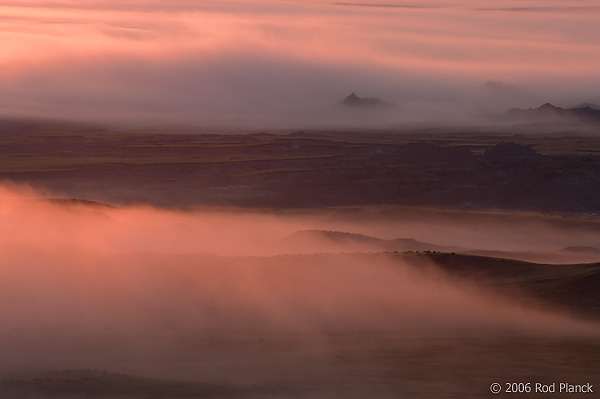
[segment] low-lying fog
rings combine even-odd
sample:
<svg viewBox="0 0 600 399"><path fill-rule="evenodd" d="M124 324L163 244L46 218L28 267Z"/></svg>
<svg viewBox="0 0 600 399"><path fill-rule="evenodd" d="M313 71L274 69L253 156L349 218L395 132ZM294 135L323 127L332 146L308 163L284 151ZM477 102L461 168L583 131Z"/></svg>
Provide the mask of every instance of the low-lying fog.
<svg viewBox="0 0 600 399"><path fill-rule="evenodd" d="M227 386L274 384L284 390L280 397L291 397L310 387L320 395L326 392L332 397L371 395L381 391L398 393L422 381L448 381L454 374L430 375L429 357L416 353L445 342L436 362L470 364L495 346L512 345L514 335L530 337L542 353L556 340L595 336L598 326L561 314L535 310L471 284L448 277L422 256L409 261L395 253L367 253L361 242L370 240L363 236L351 236L346 246L333 246L324 230L367 234L382 238L410 237L439 244L502 250L546 249L575 244L590 244L599 231L532 215L511 215L440 213L401 213L392 218L369 209L356 212L348 210L258 212L227 210L174 211L141 206L117 208L47 200L51 193L5 184L0 190L0 375L16 397L24 394L19 389L43 389L71 389L50 378L50 388L34 379L41 371L73 369L100 369L150 377L218 383ZM15 375L31 383L10 383ZM468 350L467 361L454 350ZM411 370L420 370L420 377L410 377ZM439 394L433 384L428 394ZM504 370L502 361L493 367ZM396 353L392 364L388 353Z"/></svg>

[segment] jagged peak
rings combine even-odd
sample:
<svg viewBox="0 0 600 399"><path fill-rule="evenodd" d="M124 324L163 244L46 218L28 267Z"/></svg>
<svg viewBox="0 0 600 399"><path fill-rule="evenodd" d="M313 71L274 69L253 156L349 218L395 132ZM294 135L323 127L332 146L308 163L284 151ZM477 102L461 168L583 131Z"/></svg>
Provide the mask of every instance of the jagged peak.
<svg viewBox="0 0 600 399"><path fill-rule="evenodd" d="M548 102L540 106L538 109L543 110L558 110L563 108L555 106L554 105Z"/></svg>
<svg viewBox="0 0 600 399"><path fill-rule="evenodd" d="M354 92L353 92L344 99L344 100L339 103L342 105L356 107L390 107L396 104L389 103L378 98L372 97L360 97Z"/></svg>

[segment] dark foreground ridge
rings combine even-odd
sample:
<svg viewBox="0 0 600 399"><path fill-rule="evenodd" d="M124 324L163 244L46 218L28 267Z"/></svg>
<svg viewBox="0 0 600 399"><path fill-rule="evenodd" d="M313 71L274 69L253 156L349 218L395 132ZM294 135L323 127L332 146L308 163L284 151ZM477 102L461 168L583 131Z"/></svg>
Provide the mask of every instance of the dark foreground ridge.
<svg viewBox="0 0 600 399"><path fill-rule="evenodd" d="M9 378L0 381L0 391L7 399L31 397L40 398L73 398L77 397L96 398L186 398L233 398L252 395L267 396L280 393L281 388L277 389L271 386L238 386L231 384L221 384L166 380L109 372L104 370L86 369L75 369L33 373L17 377Z"/></svg>
<svg viewBox="0 0 600 399"><path fill-rule="evenodd" d="M593 139L515 138L492 136L439 137L420 134L414 136L378 133L336 132L299 132L285 135L261 134L219 134L101 131L65 126L19 125L13 122L0 129L0 179L44 186L69 198L77 198L109 204L144 203L162 206L229 206L273 208L322 207L375 205L429 206L454 208L530 210L556 212L600 213L600 160ZM567 153L539 152L538 148L561 148L572 144L577 146Z"/></svg>
<svg viewBox="0 0 600 399"><path fill-rule="evenodd" d="M510 259L428 251L424 254L448 273L457 277L474 281L481 287L489 287L495 291L510 297L519 294L529 296L531 300L536 300L544 307L566 311L585 318L600 319L600 296L598 292L600 285L600 263L568 265L550 265L533 263Z"/></svg>
<svg viewBox="0 0 600 399"><path fill-rule="evenodd" d="M303 252L303 248L316 248L325 253L351 253L355 252L384 253L417 264L419 259L424 257L432 261L449 275L474 282L478 286L511 298L518 294L549 308L562 310L587 318L600 319L600 263L568 264L546 264L496 256L485 256L475 255L463 248L442 246L405 238L386 240L360 234L354 234L343 232L315 230L306 230L296 232L282 241L290 253ZM600 260L600 250L594 247L578 246L566 248L560 251L592 253L591 259ZM511 256L510 252L502 256Z"/></svg>

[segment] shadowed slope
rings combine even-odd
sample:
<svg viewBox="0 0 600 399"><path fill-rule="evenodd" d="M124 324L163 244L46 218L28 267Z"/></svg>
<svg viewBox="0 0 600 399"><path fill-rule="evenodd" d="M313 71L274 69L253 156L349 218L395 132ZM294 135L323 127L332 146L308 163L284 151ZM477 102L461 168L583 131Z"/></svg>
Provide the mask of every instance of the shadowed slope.
<svg viewBox="0 0 600 399"><path fill-rule="evenodd" d="M573 312L577 315L594 318L600 318L600 263L565 265L553 265L532 263L516 260L468 255L441 253L431 253L426 255L449 274L470 280L476 281L478 285L490 287L503 294L511 296L518 292L538 301L544 307Z"/></svg>

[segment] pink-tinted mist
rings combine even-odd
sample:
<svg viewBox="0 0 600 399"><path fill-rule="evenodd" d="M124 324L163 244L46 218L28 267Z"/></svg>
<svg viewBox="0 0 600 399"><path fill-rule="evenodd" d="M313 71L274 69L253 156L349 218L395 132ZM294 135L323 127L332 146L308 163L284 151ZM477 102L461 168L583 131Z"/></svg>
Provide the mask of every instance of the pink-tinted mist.
<svg viewBox="0 0 600 399"><path fill-rule="evenodd" d="M0 58L3 73L0 79L0 104L5 115L32 115L113 121L160 122L188 122L202 124L288 124L350 123L327 108L353 91L364 96L376 96L401 105L404 112L397 112L383 119L384 123L424 120L464 121L490 111L503 112L506 107L539 104L517 95L498 103L497 94L483 94L477 89L487 81L498 81L524 87L542 100L569 106L596 99L599 94L590 89L599 83L595 68L600 62L598 17L600 10L592 0L564 1L477 2L473 1L394 3L382 8L380 2L315 2L264 1L250 3L230 0L197 4L145 0L122 5L109 1L94 1L53 3L8 1L1 4L0 39L4 47Z"/></svg>

